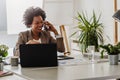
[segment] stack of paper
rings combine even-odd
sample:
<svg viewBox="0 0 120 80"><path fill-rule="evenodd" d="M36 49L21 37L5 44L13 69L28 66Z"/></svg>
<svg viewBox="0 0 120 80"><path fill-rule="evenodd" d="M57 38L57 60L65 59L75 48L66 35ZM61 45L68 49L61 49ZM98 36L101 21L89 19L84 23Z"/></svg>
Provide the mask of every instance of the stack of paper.
<svg viewBox="0 0 120 80"><path fill-rule="evenodd" d="M0 77L11 75L13 74L13 72L7 71L0 71Z"/></svg>

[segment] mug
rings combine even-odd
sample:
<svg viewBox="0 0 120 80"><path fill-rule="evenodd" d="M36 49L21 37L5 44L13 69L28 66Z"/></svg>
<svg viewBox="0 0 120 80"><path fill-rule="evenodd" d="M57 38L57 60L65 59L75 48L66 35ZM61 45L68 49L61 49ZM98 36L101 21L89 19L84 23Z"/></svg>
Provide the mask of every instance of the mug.
<svg viewBox="0 0 120 80"><path fill-rule="evenodd" d="M18 66L18 61L19 63L18 59L18 56L12 56L11 59L11 66Z"/></svg>

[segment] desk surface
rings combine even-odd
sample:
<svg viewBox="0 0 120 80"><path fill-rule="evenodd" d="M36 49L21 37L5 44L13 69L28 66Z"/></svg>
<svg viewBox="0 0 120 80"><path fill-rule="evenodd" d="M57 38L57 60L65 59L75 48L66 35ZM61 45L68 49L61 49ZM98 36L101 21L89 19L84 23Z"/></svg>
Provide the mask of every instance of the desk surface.
<svg viewBox="0 0 120 80"><path fill-rule="evenodd" d="M0 80L28 80L28 79L21 77L15 74L11 75L2 77L0 77Z"/></svg>
<svg viewBox="0 0 120 80"><path fill-rule="evenodd" d="M24 78L34 80L73 80L80 79L89 80L87 79L96 80L100 80L109 79L120 78L120 65L111 65L107 62L103 62L105 63L85 64L81 65L67 66L63 66L44 68L21 68L20 64L18 67L12 67L9 65L10 66L5 66L5 69L9 70L15 73Z"/></svg>
<svg viewBox="0 0 120 80"><path fill-rule="evenodd" d="M120 64L118 65L110 65L109 62L95 63L89 63L81 59L83 58L78 55L77 54L76 60L72 59L74 60L62 61L59 62L62 64L57 67L53 67L39 68L21 68L21 66L20 65L16 67L12 67L11 65L7 65L4 67L5 69L13 72L19 76L25 78L27 80L77 80L75 79L82 80L80 79L85 80L100 80L109 79L120 78Z"/></svg>

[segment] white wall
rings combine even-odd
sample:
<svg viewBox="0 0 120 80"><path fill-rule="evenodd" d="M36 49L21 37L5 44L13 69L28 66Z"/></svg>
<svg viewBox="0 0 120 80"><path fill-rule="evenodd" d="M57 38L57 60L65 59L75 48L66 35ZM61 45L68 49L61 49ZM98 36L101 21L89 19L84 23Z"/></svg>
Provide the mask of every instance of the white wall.
<svg viewBox="0 0 120 80"><path fill-rule="evenodd" d="M4 0L0 0L0 31L6 30L8 28L6 27L7 25L6 12L6 1Z"/></svg>
<svg viewBox="0 0 120 80"><path fill-rule="evenodd" d="M118 31L119 40L120 42L120 22L118 22L118 30L119 32ZM118 5L118 9L120 9L120 0L117 0L118 4L116 5Z"/></svg>
<svg viewBox="0 0 120 80"><path fill-rule="evenodd" d="M28 0L11 0L13 1L9 0L6 0L6 4L7 18L7 30L8 34L17 34L22 31L28 30L28 27L27 29L23 22L23 15L26 9L32 6L37 7L38 7L42 8L43 4L42 6L43 3L43 0L30 0L32 1Z"/></svg>
<svg viewBox="0 0 120 80"><path fill-rule="evenodd" d="M66 33L69 35L67 35L69 47L70 45L70 41L69 37L70 35L68 34L72 33L70 31L70 27L72 27L73 23L74 9L74 0L45 0L44 3L45 1L44 8L45 12L46 10L47 19L46 20L50 21L56 28L60 34L60 27L58 26L63 25L64 25L66 30ZM66 48L66 45L65 46Z"/></svg>
<svg viewBox="0 0 120 80"><path fill-rule="evenodd" d="M104 26L104 30L105 34L109 36L111 40L112 41L106 40L105 40L108 44L108 42L113 43L114 43L114 21L112 17L112 16L114 12L113 1L115 0L45 0L47 1L47 5L45 9L46 10L48 19L46 20L50 20L54 25L56 25L58 30L59 30L59 27L57 27L61 24L65 24L63 25L67 26L66 29L68 35L67 36L69 39L70 34L73 33L74 29L73 28L76 24L75 20L74 22L73 19L75 15L76 17L76 12L78 11L82 12L80 11L87 11L88 14L91 15L93 10L94 8L94 10L97 14L98 16L101 12L102 14L101 19L101 23L102 21L105 27ZM2 12L2 15L5 19L4 21L4 18L2 24L0 20L0 25L2 25L4 26L0 26L0 31L4 30L6 32L0 32L0 43L4 43L10 45L8 46L13 47L15 44L17 39L17 35L7 35L6 31L7 31L5 27L6 23L6 18L5 13L6 15L5 10L3 14ZM5 9L5 2L4 0L0 0L1 1L3 2L0 2L2 7L0 7L0 8ZM119 6L120 2L119 0L118 3L118 9L119 7L120 8ZM47 7L48 9L47 11L46 9ZM2 3L4 6L3 8ZM120 26L120 23L118 23L119 24ZM51 20L49 19L53 19ZM50 7L51 6L53 7ZM58 7L55 7L56 6ZM119 40L120 42L120 39Z"/></svg>
<svg viewBox="0 0 120 80"><path fill-rule="evenodd" d="M93 10L94 10L97 16L101 13L102 15L101 16L101 20L99 20L103 23L104 27L104 32L108 37L109 35L110 40L106 38L105 41L107 43L114 43L114 21L112 17L113 13L114 15L114 10L113 3L114 5L113 1L115 0L75 0L75 12L76 12L80 11L78 12L86 11L89 17L91 15ZM76 13L75 14L76 16Z"/></svg>
<svg viewBox="0 0 120 80"><path fill-rule="evenodd" d="M9 35L8 36L7 31L0 31L0 44L6 44L9 48L13 48L15 46L17 39L17 35Z"/></svg>

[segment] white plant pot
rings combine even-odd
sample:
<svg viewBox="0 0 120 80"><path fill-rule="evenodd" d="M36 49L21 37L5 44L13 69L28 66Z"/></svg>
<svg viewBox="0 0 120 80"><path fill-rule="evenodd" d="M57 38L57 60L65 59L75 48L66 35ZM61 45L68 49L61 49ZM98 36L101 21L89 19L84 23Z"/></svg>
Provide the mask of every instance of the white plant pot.
<svg viewBox="0 0 120 80"><path fill-rule="evenodd" d="M118 59L120 62L120 52L118 55Z"/></svg>
<svg viewBox="0 0 120 80"><path fill-rule="evenodd" d="M118 65L118 55L108 55L109 59L110 65Z"/></svg>
<svg viewBox="0 0 120 80"><path fill-rule="evenodd" d="M4 65L4 63L2 62L0 62L0 71L3 71Z"/></svg>

